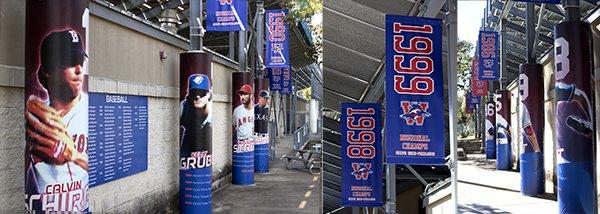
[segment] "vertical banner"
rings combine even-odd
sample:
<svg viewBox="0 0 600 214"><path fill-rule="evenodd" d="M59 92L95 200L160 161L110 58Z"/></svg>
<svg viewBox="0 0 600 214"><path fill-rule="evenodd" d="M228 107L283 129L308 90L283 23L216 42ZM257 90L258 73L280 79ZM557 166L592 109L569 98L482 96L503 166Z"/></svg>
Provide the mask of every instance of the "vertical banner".
<svg viewBox="0 0 600 214"><path fill-rule="evenodd" d="M27 210L34 213L59 212L88 212L89 169L87 149L88 145L88 108L89 104L88 91L88 48L89 12L87 0L26 0L25 76L25 110L26 144L25 149L25 199Z"/></svg>
<svg viewBox="0 0 600 214"><path fill-rule="evenodd" d="M472 91L472 95L474 96L481 97L486 96L488 92L488 82L484 80L480 80L479 77L479 62L477 58L473 58L471 70L472 71L471 75L470 90Z"/></svg>
<svg viewBox="0 0 600 214"><path fill-rule="evenodd" d="M206 19L207 31L244 31L248 28L247 13L247 0L206 0Z"/></svg>
<svg viewBox="0 0 600 214"><path fill-rule="evenodd" d="M342 103L340 123L341 127L341 149L340 153L342 158L342 200L344 206L369 207L379 207L383 206L382 193L382 167L381 118L381 109L378 103Z"/></svg>
<svg viewBox="0 0 600 214"><path fill-rule="evenodd" d="M478 76L479 80L499 80L500 75L499 68L500 68L499 61L499 38L497 32L489 31L480 31L478 35L479 35L479 42L477 51L478 55L477 57L479 61L478 64L479 67L478 72Z"/></svg>
<svg viewBox="0 0 600 214"><path fill-rule="evenodd" d="M425 18L386 15L386 117L385 122L386 154L387 162L399 164L430 165L444 164L445 152L444 121L444 105L442 49L442 20Z"/></svg>
<svg viewBox="0 0 600 214"><path fill-rule="evenodd" d="M519 86L520 100L521 100L520 111L521 128L520 132L521 140L520 168L521 180L521 192L526 195L535 196L544 193L544 166L543 151L544 109L543 98L544 94L543 77L543 68L541 64L520 64Z"/></svg>
<svg viewBox="0 0 600 214"><path fill-rule="evenodd" d="M575 21L565 21L555 25L554 55L555 69L556 113L555 117L556 131L557 153L558 200L560 213L595 213L596 209L593 165L594 153L594 136L595 130L593 118L594 119L592 75L592 59L591 32L589 23Z"/></svg>
<svg viewBox="0 0 600 214"><path fill-rule="evenodd" d="M292 74L292 69L289 67L287 67L282 69L281 78L282 80L280 93L285 94L289 94L293 93L293 89Z"/></svg>
<svg viewBox="0 0 600 214"><path fill-rule="evenodd" d="M268 79L261 78L259 79L255 79L255 88L254 97L256 105L254 107L254 123L255 143L254 166L254 171L258 173L269 173L269 126L268 128L269 121L270 105L269 107L270 100L269 83Z"/></svg>
<svg viewBox="0 0 600 214"><path fill-rule="evenodd" d="M489 101L485 103L485 131L484 129L485 135L485 151L487 159L496 159L496 144L495 140L496 134L495 128L496 114L495 105L496 107L495 101L491 100L493 99L489 97Z"/></svg>
<svg viewBox="0 0 600 214"><path fill-rule="evenodd" d="M468 91L465 98L465 107L466 113L471 114L473 114L476 108L476 105L479 104L479 98L481 97L474 97L472 94L472 92Z"/></svg>
<svg viewBox="0 0 600 214"><path fill-rule="evenodd" d="M232 75L232 107L233 111L232 115L233 135L232 139L233 163L233 173L232 183L238 185L254 185L254 172L255 168L254 155L255 151L254 144L254 118L253 87L254 79L252 73L248 72L234 72Z"/></svg>
<svg viewBox="0 0 600 214"><path fill-rule="evenodd" d="M510 106L511 95L510 91L505 89L496 91L496 146L497 168L499 170L510 170L512 167L512 156L511 141L510 112L511 104Z"/></svg>
<svg viewBox="0 0 600 214"><path fill-rule="evenodd" d="M285 68L267 68L267 69L269 80L270 87L271 91L276 92L280 92L282 89L282 77L283 69Z"/></svg>
<svg viewBox="0 0 600 214"><path fill-rule="evenodd" d="M180 154L179 167L180 165L179 178L180 185L179 196L180 213L211 213L212 209L212 125L212 76L211 65L212 57L209 53L199 52L180 53Z"/></svg>
<svg viewBox="0 0 600 214"><path fill-rule="evenodd" d="M265 66L269 68L282 67L290 67L289 58L289 25L285 22L285 18L288 11L285 9L276 9L274 10L266 10L265 16L266 18L266 49Z"/></svg>

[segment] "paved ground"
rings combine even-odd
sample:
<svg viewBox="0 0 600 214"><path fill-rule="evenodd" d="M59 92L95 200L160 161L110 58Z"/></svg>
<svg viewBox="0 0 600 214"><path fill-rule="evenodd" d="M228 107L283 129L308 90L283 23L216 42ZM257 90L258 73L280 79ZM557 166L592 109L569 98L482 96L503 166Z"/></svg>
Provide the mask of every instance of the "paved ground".
<svg viewBox="0 0 600 214"><path fill-rule="evenodd" d="M557 213L558 209L556 199L550 194L538 197L533 197L525 196L520 193L520 176L519 172L507 171L499 171L495 169L495 160L485 160L485 156L481 154L476 154L472 155L468 155L469 160L465 161L459 161L458 176L458 193L459 213L523 213L532 214L537 213L544 214Z"/></svg>
<svg viewBox="0 0 600 214"><path fill-rule="evenodd" d="M291 136L285 139L280 139L276 147L276 159L271 162L270 174L255 174L255 186L243 186L229 185L223 189L213 194L213 213L242 213L246 214L261 213L319 213L319 201L321 189L320 177L311 175L299 162L292 163L290 166L297 169L288 170L283 166L288 162L279 159L282 155L287 153L292 150L292 139Z"/></svg>

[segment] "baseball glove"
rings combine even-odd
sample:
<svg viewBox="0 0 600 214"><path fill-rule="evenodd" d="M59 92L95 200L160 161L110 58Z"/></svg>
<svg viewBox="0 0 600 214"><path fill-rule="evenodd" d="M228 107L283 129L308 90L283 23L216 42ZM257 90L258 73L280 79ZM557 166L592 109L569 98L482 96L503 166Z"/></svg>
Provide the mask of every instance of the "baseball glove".
<svg viewBox="0 0 600 214"><path fill-rule="evenodd" d="M61 121L62 117L58 111L51 107L47 106L35 96L30 96L27 101L25 114L26 120L26 133L28 146L32 154L47 163L57 165L61 165L67 162L72 161L87 169L87 154L77 152L75 142L69 136L67 132L67 128ZM85 162L85 167L83 165Z"/></svg>

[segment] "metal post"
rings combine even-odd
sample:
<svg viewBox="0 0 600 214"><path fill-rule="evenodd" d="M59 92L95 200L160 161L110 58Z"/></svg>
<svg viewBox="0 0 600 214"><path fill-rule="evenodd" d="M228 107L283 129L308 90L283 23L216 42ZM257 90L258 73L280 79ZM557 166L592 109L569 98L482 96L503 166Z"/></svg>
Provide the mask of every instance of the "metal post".
<svg viewBox="0 0 600 214"><path fill-rule="evenodd" d="M266 76L263 69L263 65L264 39L264 12L265 14L264 5L264 1L262 0L258 0L257 3L257 8L256 27L256 40L257 62L257 69L262 77Z"/></svg>
<svg viewBox="0 0 600 214"><path fill-rule="evenodd" d="M202 23L202 1L190 1L190 16L189 20L190 26L190 50L203 51L203 42L202 40L204 35L204 31Z"/></svg>
<svg viewBox="0 0 600 214"><path fill-rule="evenodd" d="M500 74L501 84L500 88L506 87L508 79L505 75L507 73L506 62L506 51L507 45L506 41L507 41L504 35L506 34L506 27L505 22L508 20L502 19L501 18L500 24L501 22L500 31L500 36L501 42L500 46L501 46L500 52L501 58L500 57L501 64L500 69L501 73Z"/></svg>
<svg viewBox="0 0 600 214"><path fill-rule="evenodd" d="M580 9L580 5L579 0L562 0L563 8L564 8L566 13L566 17L568 21L580 21L581 17Z"/></svg>
<svg viewBox="0 0 600 214"><path fill-rule="evenodd" d="M247 56L246 41L246 37L247 31L239 31L238 34L238 55L239 71L241 72L243 72L247 71L247 60L246 62Z"/></svg>
<svg viewBox="0 0 600 214"><path fill-rule="evenodd" d="M395 214L396 212L396 203L395 205L396 199L396 177L395 166L394 164L386 163L386 196L387 202L385 205L385 213L388 214Z"/></svg>
<svg viewBox="0 0 600 214"><path fill-rule="evenodd" d="M235 32L229 32L228 45L228 55L229 59L234 60L235 60Z"/></svg>
<svg viewBox="0 0 600 214"><path fill-rule="evenodd" d="M534 41L536 32L535 31L535 18L536 20L535 11L535 7L534 3L530 2L528 2L526 6L526 28L527 34L526 32L527 42L526 46L527 56L527 62L530 63L535 63L535 52L533 52Z"/></svg>
<svg viewBox="0 0 600 214"><path fill-rule="evenodd" d="M452 201L453 213L457 213L458 209L457 208L457 161L457 146L456 137L457 133L456 128L457 122L456 118L457 114L457 71L457 45L458 41L457 30L457 0L447 0L447 7L448 14L446 18L448 22L448 32L447 36L448 52L448 87L449 117L450 147L450 156L449 167L451 171L451 179Z"/></svg>

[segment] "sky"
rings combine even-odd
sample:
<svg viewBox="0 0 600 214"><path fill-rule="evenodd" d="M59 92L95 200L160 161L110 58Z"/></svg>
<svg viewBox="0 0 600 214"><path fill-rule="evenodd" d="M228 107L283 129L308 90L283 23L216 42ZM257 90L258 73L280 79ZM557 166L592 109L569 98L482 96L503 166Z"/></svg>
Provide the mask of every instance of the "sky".
<svg viewBox="0 0 600 214"><path fill-rule="evenodd" d="M472 43L472 44L476 44L477 40L477 36L483 15L486 4L486 0L470 0L468 1L464 0L462 1L458 1L458 21L457 25L458 29L458 38L461 40L466 40Z"/></svg>

